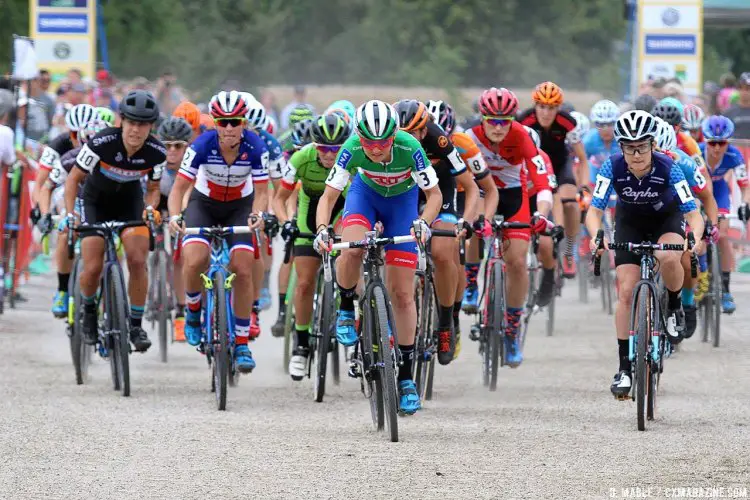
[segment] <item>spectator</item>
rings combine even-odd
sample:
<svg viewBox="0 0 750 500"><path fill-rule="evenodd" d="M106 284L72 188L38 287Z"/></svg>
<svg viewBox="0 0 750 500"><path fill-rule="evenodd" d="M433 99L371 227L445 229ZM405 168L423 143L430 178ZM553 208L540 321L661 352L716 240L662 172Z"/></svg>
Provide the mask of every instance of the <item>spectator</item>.
<svg viewBox="0 0 750 500"><path fill-rule="evenodd" d="M735 130L734 137L740 139L750 139L750 72L746 72L741 74L738 82L739 92L738 100L736 104L731 106L724 114L734 122L735 126Z"/></svg>
<svg viewBox="0 0 750 500"><path fill-rule="evenodd" d="M75 84L82 83L83 77L82 71L76 68L71 68L67 73L67 79L68 83L72 85Z"/></svg>
<svg viewBox="0 0 750 500"><path fill-rule="evenodd" d="M662 90L665 97L673 97L684 103L685 102L684 89L681 81L676 78L672 78L666 82Z"/></svg>
<svg viewBox="0 0 750 500"><path fill-rule="evenodd" d="M41 93L36 98L44 104L48 119L48 121L51 125L55 110L55 100L50 92L51 76L50 72L44 68L39 71L38 83Z"/></svg>
<svg viewBox="0 0 750 500"><path fill-rule="evenodd" d="M40 141L48 134L50 127L50 120L48 116L48 104L54 112L54 102L47 104L41 99L45 97L48 98L41 88L40 83L40 76L28 82L28 95L22 86L19 93L18 110L18 118L21 126L26 133L26 138L36 141Z"/></svg>
<svg viewBox="0 0 750 500"><path fill-rule="evenodd" d="M263 105L267 114L268 114L275 123L279 124L279 110L277 105L275 96L272 91L268 90L262 90L260 96L260 101Z"/></svg>
<svg viewBox="0 0 750 500"><path fill-rule="evenodd" d="M280 118L280 125L282 130L285 130L289 128L289 116L294 108L301 105L308 107L314 114L314 107L305 101L306 97L306 87L299 85L294 87L294 99L282 110Z"/></svg>
<svg viewBox="0 0 750 500"><path fill-rule="evenodd" d="M171 115L175 108L185 99L179 88L176 84L176 78L171 70L166 70L158 80L157 83L155 95L159 104L160 111L166 115Z"/></svg>
<svg viewBox="0 0 750 500"><path fill-rule="evenodd" d="M718 94L717 103L718 108L721 113L729 109L733 95L736 95L737 91L736 87L737 83L737 79L733 73L729 72L722 75L719 81L721 88Z"/></svg>

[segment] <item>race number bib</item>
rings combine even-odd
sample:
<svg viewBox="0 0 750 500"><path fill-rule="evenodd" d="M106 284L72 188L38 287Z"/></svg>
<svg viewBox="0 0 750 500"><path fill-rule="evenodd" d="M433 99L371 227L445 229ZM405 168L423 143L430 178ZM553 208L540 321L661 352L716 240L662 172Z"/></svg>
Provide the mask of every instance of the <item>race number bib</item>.
<svg viewBox="0 0 750 500"><path fill-rule="evenodd" d="M76 162L79 167L90 173L100 160L100 157L89 148L86 144L80 151L76 158Z"/></svg>
<svg viewBox="0 0 750 500"><path fill-rule="evenodd" d="M682 180L675 184L675 189L682 204L684 204L694 200L692 193L688 184L686 180Z"/></svg>
<svg viewBox="0 0 750 500"><path fill-rule="evenodd" d="M606 194L611 183L611 179L605 177L597 174L596 180L596 184L594 189L593 196L600 199L605 199Z"/></svg>
<svg viewBox="0 0 750 500"><path fill-rule="evenodd" d="M540 155L535 155L537 156L533 157L531 161L533 162L536 167L537 171L538 174L542 175L546 174L547 170L546 169L546 164L544 160Z"/></svg>

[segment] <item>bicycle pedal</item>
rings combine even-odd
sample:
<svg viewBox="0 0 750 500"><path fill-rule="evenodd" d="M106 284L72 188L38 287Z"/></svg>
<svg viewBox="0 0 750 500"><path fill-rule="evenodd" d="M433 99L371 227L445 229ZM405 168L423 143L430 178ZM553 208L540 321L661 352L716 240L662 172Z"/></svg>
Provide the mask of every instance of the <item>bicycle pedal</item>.
<svg viewBox="0 0 750 500"><path fill-rule="evenodd" d="M357 363L352 362L349 366L348 373L349 377L354 378L359 378L361 377L361 373L359 369L359 367Z"/></svg>
<svg viewBox="0 0 750 500"><path fill-rule="evenodd" d="M618 401L628 401L631 399L629 394L625 394L627 395L614 395L614 398Z"/></svg>

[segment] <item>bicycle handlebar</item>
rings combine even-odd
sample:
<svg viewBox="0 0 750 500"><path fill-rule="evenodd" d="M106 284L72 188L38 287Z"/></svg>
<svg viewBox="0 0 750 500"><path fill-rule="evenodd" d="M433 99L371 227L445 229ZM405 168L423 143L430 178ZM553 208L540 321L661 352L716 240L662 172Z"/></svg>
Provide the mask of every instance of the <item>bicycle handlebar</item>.
<svg viewBox="0 0 750 500"><path fill-rule="evenodd" d="M451 230L431 229L431 237L437 237L456 238L456 232ZM465 248L466 240L464 236L459 239L459 254L461 266L465 264Z"/></svg>
<svg viewBox="0 0 750 500"><path fill-rule="evenodd" d="M230 226L228 227L196 227L186 228L181 232L186 235L201 235L214 237L219 236L224 236L232 234L249 234L252 230L247 226Z"/></svg>
<svg viewBox="0 0 750 500"><path fill-rule="evenodd" d="M684 244L654 243L652 242L642 242L638 243L630 242L612 242L608 244L608 250L614 250L627 251L639 254L652 254L656 251L674 251L685 252L686 248ZM597 234L595 241L597 244L597 250L604 250L604 232L601 228ZM594 272L595 276L600 276L601 255L594 254ZM697 257L691 254L691 275L694 279L697 275ZM695 239L692 232L687 235L688 246L687 250L691 250L694 247Z"/></svg>

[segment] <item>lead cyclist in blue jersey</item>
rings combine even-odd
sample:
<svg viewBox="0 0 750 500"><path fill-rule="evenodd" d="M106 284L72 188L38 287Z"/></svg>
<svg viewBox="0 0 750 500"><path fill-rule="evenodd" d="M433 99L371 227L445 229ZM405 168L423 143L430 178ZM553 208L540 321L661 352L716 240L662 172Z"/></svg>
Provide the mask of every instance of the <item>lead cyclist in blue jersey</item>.
<svg viewBox="0 0 750 500"><path fill-rule="evenodd" d="M695 234L702 235L704 224L688 183L682 171L670 157L654 151L657 123L653 116L644 111L629 111L621 116L615 124L615 136L623 152L612 156L601 168L596 179L592 203L586 218L586 224L590 234L596 235L602 226L602 217L612 191L617 194L618 200L615 217L616 223L615 242L647 241L671 244L685 244L684 224L686 219ZM639 257L631 252L617 251L615 255L616 272L619 285L619 298L615 319L618 343L619 369L609 389L617 396L628 394L631 388L628 338L633 289L639 278ZM684 275L679 252L655 252L662 278L668 291L667 332L671 342L679 344L684 326L684 314L681 307L680 293ZM697 253L701 245L700 239L691 251ZM592 239L591 250L598 251L597 243ZM604 247L609 248L605 237Z"/></svg>
<svg viewBox="0 0 750 500"><path fill-rule="evenodd" d="M727 180L733 174L736 181L742 193L742 201L738 215L743 222L748 221L748 202L750 202L750 185L744 159L740 151L728 143L734 132L734 124L729 118L722 116L711 116L703 122L702 129L706 142L699 145L713 184L713 192L720 214L729 214L731 210L731 188ZM728 238L729 219L722 219L719 223L719 230L720 234L718 243L722 275L722 308L725 313L730 314L736 310L734 299L729 290L730 278L732 263L732 248Z"/></svg>

